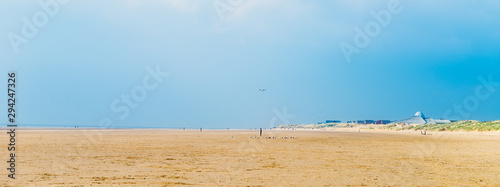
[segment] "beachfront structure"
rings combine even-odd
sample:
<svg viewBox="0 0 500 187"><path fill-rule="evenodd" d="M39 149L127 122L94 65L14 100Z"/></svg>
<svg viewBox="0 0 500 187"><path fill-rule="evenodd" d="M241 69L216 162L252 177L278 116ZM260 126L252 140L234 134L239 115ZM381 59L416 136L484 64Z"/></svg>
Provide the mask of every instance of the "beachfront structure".
<svg viewBox="0 0 500 187"><path fill-rule="evenodd" d="M356 123L359 124L365 124L365 121L363 120L357 120Z"/></svg>
<svg viewBox="0 0 500 187"><path fill-rule="evenodd" d="M339 120L326 120L326 123L341 123L341 121Z"/></svg>
<svg viewBox="0 0 500 187"><path fill-rule="evenodd" d="M375 123L378 124L388 124L392 122L389 120L379 120Z"/></svg>
<svg viewBox="0 0 500 187"><path fill-rule="evenodd" d="M373 120L365 120L364 123L367 124L373 124L376 122Z"/></svg>
<svg viewBox="0 0 500 187"><path fill-rule="evenodd" d="M431 118L430 117L427 121L429 122L427 123L434 124L443 124L450 123L453 121L449 120L445 120L443 119L437 120L435 120Z"/></svg>
<svg viewBox="0 0 500 187"><path fill-rule="evenodd" d="M428 124L443 124L450 123L453 121L449 120L445 120L441 119L439 120L435 120L431 118L426 118L424 114L422 112L418 111L417 111L414 116L407 118L402 120L394 121L394 123L398 123L417 124L421 125Z"/></svg>

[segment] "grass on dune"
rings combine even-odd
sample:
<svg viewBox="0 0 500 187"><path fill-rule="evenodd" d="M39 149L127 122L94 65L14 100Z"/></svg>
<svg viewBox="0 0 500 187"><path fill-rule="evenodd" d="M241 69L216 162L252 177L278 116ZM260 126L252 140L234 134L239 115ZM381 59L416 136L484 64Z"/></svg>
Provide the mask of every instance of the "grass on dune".
<svg viewBox="0 0 500 187"><path fill-rule="evenodd" d="M280 125L275 128L300 128L309 129L313 128L317 129L332 128L350 128L373 129L381 129L404 130L414 130L445 131L496 131L500 130L500 120L494 121L482 122L471 120L465 120L444 124L434 124L418 125L398 124L378 125L372 124L368 125L358 124L336 123L320 124L298 125Z"/></svg>
<svg viewBox="0 0 500 187"><path fill-rule="evenodd" d="M385 127L389 129L406 130L420 130L443 131L495 131L500 130L500 120L496 121L481 122L477 121L469 120L465 120L463 121L459 121L446 124L437 124L415 125L404 125L392 124Z"/></svg>

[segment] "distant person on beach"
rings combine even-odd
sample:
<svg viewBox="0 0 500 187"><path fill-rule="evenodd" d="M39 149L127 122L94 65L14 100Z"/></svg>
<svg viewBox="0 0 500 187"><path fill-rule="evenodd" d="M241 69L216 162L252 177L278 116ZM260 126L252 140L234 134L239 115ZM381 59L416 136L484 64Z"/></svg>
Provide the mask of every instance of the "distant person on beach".
<svg viewBox="0 0 500 187"><path fill-rule="evenodd" d="M200 128L200 132L202 132L202 128Z"/></svg>
<svg viewBox="0 0 500 187"><path fill-rule="evenodd" d="M260 128L260 135L262 138L262 128Z"/></svg>

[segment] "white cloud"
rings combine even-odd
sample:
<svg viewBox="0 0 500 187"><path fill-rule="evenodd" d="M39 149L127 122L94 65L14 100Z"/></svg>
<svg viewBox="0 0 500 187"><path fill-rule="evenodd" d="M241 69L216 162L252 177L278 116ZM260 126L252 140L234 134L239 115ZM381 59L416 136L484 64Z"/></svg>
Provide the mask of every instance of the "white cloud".
<svg viewBox="0 0 500 187"><path fill-rule="evenodd" d="M198 11L200 6L202 3L202 1L198 0L160 0L158 1L163 2L170 8L183 12L193 12Z"/></svg>
<svg viewBox="0 0 500 187"><path fill-rule="evenodd" d="M237 28L241 29L250 30L256 32L262 32L270 29L271 28L281 27L292 24L296 25L296 21L302 20L314 15L314 7L308 1L290 0L243 0L240 4L233 6L231 11L227 12L223 20L219 20L215 26L210 30L217 33L232 31ZM227 2L223 0L219 0L222 2ZM214 10L215 14L216 10Z"/></svg>
<svg viewBox="0 0 500 187"><path fill-rule="evenodd" d="M312 8L310 5L304 2L300 2L296 0L245 0L242 4L235 8L235 10L232 16L234 20L244 19L248 16L259 15L263 13L270 16L284 16L288 17L293 16L299 16L304 13L305 13Z"/></svg>
<svg viewBox="0 0 500 187"><path fill-rule="evenodd" d="M198 11L203 4L206 4L206 0L156 0L152 1L134 0L128 0L127 2L127 6L134 7L144 5L166 6L167 8L181 12L191 13L194 12Z"/></svg>

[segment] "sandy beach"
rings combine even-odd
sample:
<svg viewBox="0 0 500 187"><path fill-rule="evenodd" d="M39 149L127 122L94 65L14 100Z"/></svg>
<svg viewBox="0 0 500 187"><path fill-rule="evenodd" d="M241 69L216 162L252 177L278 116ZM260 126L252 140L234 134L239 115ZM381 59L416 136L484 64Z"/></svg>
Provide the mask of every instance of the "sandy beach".
<svg viewBox="0 0 500 187"><path fill-rule="evenodd" d="M32 130L20 128L17 133L16 180L8 179L8 170L2 169L1 174L0 186L202 186L500 186L500 133L465 133L427 132L431 135L422 136L420 132L410 131L401 132L373 131L310 130L306 131L272 130L265 130L263 136L276 137L276 139L252 138L258 134L257 130L172 130L151 129L147 130L132 129L120 130ZM6 149L1 149L2 167L7 168L8 153ZM2 133L0 137L4 143L8 141L6 133ZM295 139L284 139L280 137L298 137Z"/></svg>

